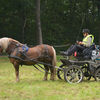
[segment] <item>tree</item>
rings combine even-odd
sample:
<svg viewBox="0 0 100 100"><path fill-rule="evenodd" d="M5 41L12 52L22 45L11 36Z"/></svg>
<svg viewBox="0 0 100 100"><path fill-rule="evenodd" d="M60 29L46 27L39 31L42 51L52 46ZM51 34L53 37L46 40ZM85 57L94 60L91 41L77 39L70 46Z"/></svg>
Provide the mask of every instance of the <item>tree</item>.
<svg viewBox="0 0 100 100"><path fill-rule="evenodd" d="M99 48L100 46L100 0L97 0L98 13L98 17L99 25L98 24L99 30ZM99 49L100 51L100 48Z"/></svg>
<svg viewBox="0 0 100 100"><path fill-rule="evenodd" d="M57 45L72 44L76 41L80 26L82 22L82 14L85 13L84 22L82 26L82 29L87 28L89 29L91 33L95 36L95 44L100 44L99 40L100 28L100 1L99 3L100 0L81 0L83 1L77 0L41 0L41 2L40 1L40 0L0 0L0 38L3 37L8 37L13 38L19 41L20 42L26 43L29 45L37 45L37 43L38 41L38 44L42 44L42 37L43 39L43 43L46 44L53 45ZM65 50L68 48L56 48L56 50ZM82 40L83 36L81 33L78 40ZM40 2L41 3L41 7L40 4ZM41 22L40 20L41 18Z"/></svg>
<svg viewBox="0 0 100 100"><path fill-rule="evenodd" d="M41 28L40 15L40 0L36 0L36 25L37 37L37 44L42 44L42 33Z"/></svg>

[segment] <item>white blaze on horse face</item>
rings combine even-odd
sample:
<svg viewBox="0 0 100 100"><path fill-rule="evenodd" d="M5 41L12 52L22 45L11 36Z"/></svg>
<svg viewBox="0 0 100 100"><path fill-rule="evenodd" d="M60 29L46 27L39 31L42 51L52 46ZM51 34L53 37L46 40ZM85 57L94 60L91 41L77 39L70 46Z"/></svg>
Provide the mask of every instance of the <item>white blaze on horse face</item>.
<svg viewBox="0 0 100 100"><path fill-rule="evenodd" d="M0 38L0 45L3 50L6 50L9 44L9 38L5 37L4 38Z"/></svg>

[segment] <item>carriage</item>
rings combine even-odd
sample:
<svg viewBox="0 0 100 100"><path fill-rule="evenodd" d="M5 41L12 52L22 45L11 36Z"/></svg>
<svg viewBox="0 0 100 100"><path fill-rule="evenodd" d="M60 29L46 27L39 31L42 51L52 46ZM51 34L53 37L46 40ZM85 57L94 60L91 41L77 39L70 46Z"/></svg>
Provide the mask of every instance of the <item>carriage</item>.
<svg viewBox="0 0 100 100"><path fill-rule="evenodd" d="M98 48L99 50L99 46L94 44L92 45L88 48L87 47L84 51L83 49L83 52L77 52L77 53L75 52L74 56L75 60L61 59L62 64L59 68L65 69L63 71L60 69L57 70L57 75L59 79L63 79L64 77L65 81L66 81L70 83L78 83L82 81L83 79L90 80L92 76L96 81L100 81L100 65L99 60L100 60L99 58L95 60L91 60L93 59L93 56L97 55L99 53Z"/></svg>
<svg viewBox="0 0 100 100"><path fill-rule="evenodd" d="M75 52L74 58L75 56L75 60L68 60L68 57L60 60L62 63L60 67L57 67L56 64L56 53L53 47L48 45L44 45L44 44L36 46L31 48L27 47L27 45L21 43L13 39L9 38L1 38L0 41L0 53L2 53L4 49L8 55L9 58L11 63L14 65L16 78L16 82L20 81L19 80L19 65L33 65L36 69L40 70L39 69L38 67L43 68L42 69L45 71L45 74L43 79L44 81L47 80L47 76L49 72L49 68L51 72L50 74L51 74L50 80L54 80L56 73L55 74L55 69L59 69L57 71L57 75L59 79L63 79L64 77L65 81L66 81L70 83L78 83L82 81L84 77L88 80L90 80L92 76L97 81L99 81L100 79L100 63L96 61L100 59L92 60L92 59L95 55L99 53L98 48L99 47L97 44L97 49L95 49L95 44L91 45L88 49L87 47L83 52L77 52L77 55ZM44 69L41 65L40 64L44 65ZM36 63L38 66L35 66Z"/></svg>

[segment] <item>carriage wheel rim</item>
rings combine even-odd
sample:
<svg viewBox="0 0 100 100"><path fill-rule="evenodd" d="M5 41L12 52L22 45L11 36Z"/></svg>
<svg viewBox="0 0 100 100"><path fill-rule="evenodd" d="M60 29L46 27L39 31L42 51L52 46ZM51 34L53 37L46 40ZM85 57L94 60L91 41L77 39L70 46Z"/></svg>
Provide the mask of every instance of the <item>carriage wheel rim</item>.
<svg viewBox="0 0 100 100"><path fill-rule="evenodd" d="M96 71L95 76L96 81L100 82L100 68Z"/></svg>
<svg viewBox="0 0 100 100"><path fill-rule="evenodd" d="M57 70L57 75L59 79L64 79L64 70L57 69L59 70ZM62 65L59 66L59 68L67 68L67 66L66 66L62 64Z"/></svg>
<svg viewBox="0 0 100 100"><path fill-rule="evenodd" d="M83 72L82 71L79 67L73 66L69 68L68 68L66 72L66 80L70 83L74 83L75 84L81 82L83 78Z"/></svg>
<svg viewBox="0 0 100 100"><path fill-rule="evenodd" d="M63 79L61 78L64 77L64 71L60 70L59 71L57 74L59 79Z"/></svg>

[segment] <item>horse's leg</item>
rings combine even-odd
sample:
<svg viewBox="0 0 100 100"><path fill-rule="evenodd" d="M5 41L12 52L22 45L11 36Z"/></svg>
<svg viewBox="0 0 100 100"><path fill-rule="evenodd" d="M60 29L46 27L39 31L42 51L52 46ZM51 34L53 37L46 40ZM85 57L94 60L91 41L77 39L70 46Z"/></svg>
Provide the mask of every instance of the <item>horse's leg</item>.
<svg viewBox="0 0 100 100"><path fill-rule="evenodd" d="M47 71L49 71L49 67L46 65L44 65L46 71L45 72L45 74L43 80L43 81L47 80L47 78L48 72L46 72Z"/></svg>
<svg viewBox="0 0 100 100"><path fill-rule="evenodd" d="M51 75L50 80L54 80L54 68L52 67L50 67Z"/></svg>
<svg viewBox="0 0 100 100"><path fill-rule="evenodd" d="M17 82L21 81L19 79L19 64L16 62L14 62L15 73L16 77L16 82Z"/></svg>

